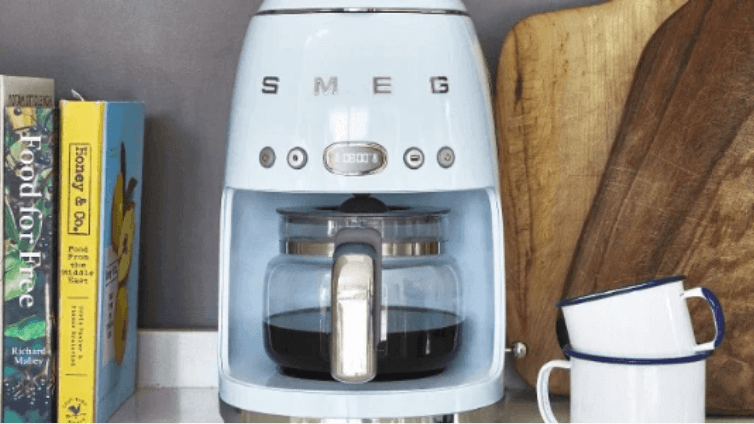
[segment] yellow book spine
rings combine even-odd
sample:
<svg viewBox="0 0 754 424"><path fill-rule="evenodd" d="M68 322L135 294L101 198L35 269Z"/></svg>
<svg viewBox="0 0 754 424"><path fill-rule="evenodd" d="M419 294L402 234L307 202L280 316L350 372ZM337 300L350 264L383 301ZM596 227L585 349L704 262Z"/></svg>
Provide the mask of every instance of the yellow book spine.
<svg viewBox="0 0 754 424"><path fill-rule="evenodd" d="M104 102L63 101L60 105L60 174L59 267L60 271L59 346L59 387L58 418L60 422L95 422L98 279L99 271L100 203L102 165Z"/></svg>

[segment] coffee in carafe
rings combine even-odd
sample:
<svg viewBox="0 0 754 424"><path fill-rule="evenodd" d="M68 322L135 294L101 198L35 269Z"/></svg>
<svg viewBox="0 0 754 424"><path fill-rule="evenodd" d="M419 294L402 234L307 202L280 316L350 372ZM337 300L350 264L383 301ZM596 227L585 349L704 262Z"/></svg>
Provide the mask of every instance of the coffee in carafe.
<svg viewBox="0 0 754 424"><path fill-rule="evenodd" d="M393 307L382 311L388 328L377 346L377 373L376 380L381 381L423 377L441 372L454 357L459 344L462 325L461 317L453 313L421 308ZM320 309L312 308L272 315L265 320L265 347L267 352L287 375L320 379L331 379L330 370L330 308Z"/></svg>
<svg viewBox="0 0 754 424"><path fill-rule="evenodd" d="M371 196L354 196L338 206L278 211L282 220L281 244L286 250L270 266L267 275L268 312L264 321L265 350L285 374L351 382L351 378L367 381L374 379L386 380L414 378L439 373L452 361L459 347L462 321L458 275L454 261L440 252L443 236L443 227L448 211L389 206ZM365 374L354 377L339 375L338 366L348 367L350 363L359 365Z"/></svg>

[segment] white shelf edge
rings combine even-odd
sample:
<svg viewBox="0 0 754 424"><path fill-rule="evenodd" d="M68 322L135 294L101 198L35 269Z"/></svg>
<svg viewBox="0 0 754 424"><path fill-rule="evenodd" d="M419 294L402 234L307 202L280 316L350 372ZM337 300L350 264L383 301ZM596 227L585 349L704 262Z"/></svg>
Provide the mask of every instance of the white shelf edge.
<svg viewBox="0 0 754 424"><path fill-rule="evenodd" d="M218 386L217 346L218 331L206 330L156 330L138 329L138 339L137 388L206 388Z"/></svg>

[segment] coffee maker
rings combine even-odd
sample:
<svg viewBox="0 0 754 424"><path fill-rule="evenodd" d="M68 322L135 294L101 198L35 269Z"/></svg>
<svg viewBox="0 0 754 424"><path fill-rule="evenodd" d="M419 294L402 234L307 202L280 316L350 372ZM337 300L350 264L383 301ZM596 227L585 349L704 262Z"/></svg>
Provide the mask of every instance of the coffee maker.
<svg viewBox="0 0 754 424"><path fill-rule="evenodd" d="M225 420L422 419L453 420L496 403L502 398L505 349L505 294L502 214L488 71L471 21L460 0L265 0L250 22L239 64L230 117L224 190L222 197L219 276L219 397Z"/></svg>

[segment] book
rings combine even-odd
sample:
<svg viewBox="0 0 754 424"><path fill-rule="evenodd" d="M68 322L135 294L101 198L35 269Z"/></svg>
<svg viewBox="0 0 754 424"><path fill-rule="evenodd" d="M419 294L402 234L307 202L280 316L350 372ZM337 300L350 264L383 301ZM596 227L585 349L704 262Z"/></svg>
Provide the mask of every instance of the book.
<svg viewBox="0 0 754 424"><path fill-rule="evenodd" d="M0 75L0 111L4 111L6 107L16 106L23 107L35 107L54 108L54 82L52 79L22 76L16 76ZM3 143L5 139L3 133L5 126L5 114L0 112L0 143ZM0 186L3 185L3 176L0 172Z"/></svg>
<svg viewBox="0 0 754 424"><path fill-rule="evenodd" d="M144 132L144 104L139 102L60 101L60 231L59 252L60 264L59 387L58 422L105 422L135 390L136 370L136 323Z"/></svg>
<svg viewBox="0 0 754 424"><path fill-rule="evenodd" d="M56 255L57 181L57 137L55 111L50 108L20 107L4 108L4 214L3 237L4 286L3 379L3 422L54 422L56 409L55 396L56 378L55 320L57 277Z"/></svg>
<svg viewBox="0 0 754 424"><path fill-rule="evenodd" d="M0 150L5 151L6 131L6 106L54 108L54 81L50 79L33 77L0 75ZM16 384L16 391L12 390L12 381L5 378L13 379L17 369L15 365L10 364L8 368L0 367L3 371L4 390L0 400L0 411L3 421L12 422L21 419L28 421L45 421L55 419L48 414L40 413L39 409L24 409L21 400L31 398L29 391L20 391L26 386ZM3 328L4 334L7 329L5 325L5 301L18 302L18 299L5 299L0 304L0 328ZM1 362L10 354L6 349L0 348L4 354L0 356ZM4 172L0 172L0 186L5 187ZM54 322L54 312L48 311L52 314L46 318L47 322ZM3 257L5 249L0 249L0 261L4 262ZM10 326L14 326L18 322L10 322ZM2 345L4 337L0 337L0 345ZM49 375L45 377L54 379L54 375ZM50 373L56 371L54 365ZM54 391L49 394L54 397Z"/></svg>

